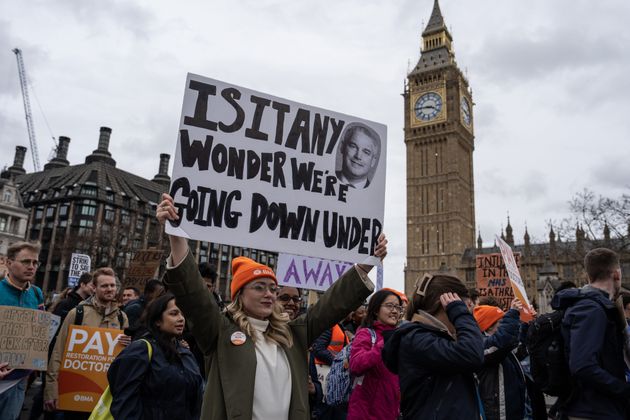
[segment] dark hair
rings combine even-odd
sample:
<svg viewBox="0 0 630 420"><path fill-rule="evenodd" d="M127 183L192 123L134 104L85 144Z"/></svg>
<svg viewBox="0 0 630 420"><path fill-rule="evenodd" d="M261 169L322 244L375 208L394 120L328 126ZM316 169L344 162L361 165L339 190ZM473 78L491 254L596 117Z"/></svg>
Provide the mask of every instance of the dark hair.
<svg viewBox="0 0 630 420"><path fill-rule="evenodd" d="M377 316L384 301L390 296L394 296L398 299L399 305L402 305L402 301L399 295L391 291L387 290L379 290L371 297L368 303L367 310L367 314L362 323L362 326L371 328L376 320L377 320Z"/></svg>
<svg viewBox="0 0 630 420"><path fill-rule="evenodd" d="M556 293L562 290L573 288L577 288L577 285L573 282L568 280L566 281L561 282L557 289L555 290L555 294Z"/></svg>
<svg viewBox="0 0 630 420"><path fill-rule="evenodd" d="M85 284L92 282L93 278L92 274L88 272L82 273L78 280L78 285Z"/></svg>
<svg viewBox="0 0 630 420"><path fill-rule="evenodd" d="M207 262L201 262L198 267L201 277L211 279L212 283L216 282L217 276L216 267L213 265Z"/></svg>
<svg viewBox="0 0 630 420"><path fill-rule="evenodd" d="M469 298L473 301L477 300L479 297L480 296L478 290L475 288L469 288L468 290L469 294Z"/></svg>
<svg viewBox="0 0 630 420"><path fill-rule="evenodd" d="M158 288L163 287L163 285L161 281L157 279L151 279L146 282L144 290L144 295L149 295L155 292Z"/></svg>
<svg viewBox="0 0 630 420"><path fill-rule="evenodd" d="M123 290L133 290L135 295L139 297L140 296L140 292L139 289L133 286L126 286L128 287L124 287Z"/></svg>
<svg viewBox="0 0 630 420"><path fill-rule="evenodd" d="M484 296L479 299L478 304L479 305L495 306L503 309L502 306L498 300L493 296Z"/></svg>
<svg viewBox="0 0 630 420"><path fill-rule="evenodd" d="M151 334L165 354L167 358L170 362L180 358L173 337L166 334L158 327L157 323L162 320L162 317L170 301L175 299L175 297L172 293L168 292L153 300L147 307L143 315L145 327Z"/></svg>
<svg viewBox="0 0 630 420"><path fill-rule="evenodd" d="M630 293L624 292L622 292L622 302L624 309L629 303L630 305Z"/></svg>
<svg viewBox="0 0 630 420"><path fill-rule="evenodd" d="M421 310L433 315L437 314L442 306L440 300L441 295L449 292L458 294L460 298L469 298L469 292L463 282L454 276L443 274L437 274L429 280L429 284L425 286L425 296L421 296L415 291L407 310L406 319L410 321L414 314Z"/></svg>
<svg viewBox="0 0 630 420"><path fill-rule="evenodd" d="M584 259L584 266L591 283L600 280L604 280L608 278L612 275L613 271L620 267L619 256L612 250L605 248L596 248L587 253Z"/></svg>

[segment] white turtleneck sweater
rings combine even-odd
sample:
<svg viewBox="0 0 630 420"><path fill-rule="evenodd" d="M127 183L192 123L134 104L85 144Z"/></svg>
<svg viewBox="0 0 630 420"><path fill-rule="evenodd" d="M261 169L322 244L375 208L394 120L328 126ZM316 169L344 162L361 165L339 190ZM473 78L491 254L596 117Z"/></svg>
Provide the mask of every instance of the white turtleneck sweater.
<svg viewBox="0 0 630 420"><path fill-rule="evenodd" d="M288 420L292 386L290 367L285 353L281 346L263 336L270 322L249 317L248 320L254 329L256 336L255 346L257 359L254 389L253 412L252 420Z"/></svg>

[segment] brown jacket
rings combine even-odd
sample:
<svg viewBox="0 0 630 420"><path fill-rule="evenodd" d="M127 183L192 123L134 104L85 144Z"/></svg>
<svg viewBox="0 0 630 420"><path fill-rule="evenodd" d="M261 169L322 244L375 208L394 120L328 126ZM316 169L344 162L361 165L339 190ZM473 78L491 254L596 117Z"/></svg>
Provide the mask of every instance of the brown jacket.
<svg viewBox="0 0 630 420"><path fill-rule="evenodd" d="M216 420L231 419L248 420L252 418L256 363L255 345L249 336L241 346L232 344L231 335L240 330L229 316L222 314L214 298L208 292L190 252L177 267L168 268L164 283L176 297L178 306L183 311L201 350L211 359L201 418L205 420ZM318 336L344 318L370 295L374 287L370 280L361 277L356 268L352 268L333 284L315 305L311 306L306 313L289 323L294 343L291 348L283 348L290 366L292 385L291 399L288 419L293 420L310 420L307 384L308 376L307 349Z"/></svg>
<svg viewBox="0 0 630 420"><path fill-rule="evenodd" d="M66 343L69 327L75 323L76 311L76 307L69 312L60 328L54 348L50 358L46 375L46 383L44 393L44 401L54 400L58 400L58 375ZM123 329L128 327L128 320L126 314L118 308L107 314L103 313L106 309L98 305L95 298L92 297L78 304L83 306L84 310L82 325L86 326L104 328ZM121 326L119 322L119 311L123 315L123 325Z"/></svg>

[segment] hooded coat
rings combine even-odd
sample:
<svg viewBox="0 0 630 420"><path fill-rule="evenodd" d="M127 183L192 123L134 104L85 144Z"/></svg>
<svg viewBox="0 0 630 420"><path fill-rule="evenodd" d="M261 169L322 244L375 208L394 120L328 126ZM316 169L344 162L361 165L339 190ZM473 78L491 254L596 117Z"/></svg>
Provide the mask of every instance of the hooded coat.
<svg viewBox="0 0 630 420"><path fill-rule="evenodd" d="M249 335L241 344L235 344L232 338L243 333L229 315L221 312L216 301L207 290L205 283L201 277L190 250L183 261L176 267L168 267L164 283L176 297L178 305L191 325L191 330L205 356L211 359L208 375L208 380L202 406L202 419L223 419L244 420L252 418L257 358L255 344ZM293 347L283 347L289 365L292 384L288 420L310 420L309 399L307 388L308 375L307 350L318 336L344 318L370 295L374 287L369 278L361 276L355 267L349 270L327 290L317 303L309 308L307 313L288 323L293 337Z"/></svg>
<svg viewBox="0 0 630 420"><path fill-rule="evenodd" d="M402 325L387 338L382 354L386 366L394 373L398 374L401 393L401 412L404 419L436 419L480 420L480 403L473 373L481 368L484 360L483 339L477 323L463 301L457 301L449 304L445 310L456 331L457 339L452 336L442 322L424 311L416 314L409 323Z"/></svg>
<svg viewBox="0 0 630 420"><path fill-rule="evenodd" d="M625 382L624 335L625 324L616 307L604 291L588 285L580 289L565 289L556 294L552 301L552 308L565 311L561 329L566 356L574 385L569 399L565 402L563 411L569 416L597 419L624 419L630 407L630 383Z"/></svg>
<svg viewBox="0 0 630 420"><path fill-rule="evenodd" d="M386 368L381 356L381 352L384 345L383 332L392 330L395 328L377 321L371 326L376 335L376 342L372 346L372 338L368 328L359 328L352 344L349 367L353 377L363 376L362 380L353 388L349 402L347 420L357 419L362 420L393 420L398 418L400 402L400 389L397 376Z"/></svg>

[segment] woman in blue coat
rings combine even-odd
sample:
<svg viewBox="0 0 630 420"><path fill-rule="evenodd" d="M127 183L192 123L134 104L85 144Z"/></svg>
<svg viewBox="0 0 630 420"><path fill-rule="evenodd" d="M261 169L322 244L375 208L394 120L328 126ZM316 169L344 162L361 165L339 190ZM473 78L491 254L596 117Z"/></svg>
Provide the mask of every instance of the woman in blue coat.
<svg viewBox="0 0 630 420"><path fill-rule="evenodd" d="M426 275L416 283L416 291L407 312L407 323L398 328L386 341L382 354L386 366L399 376L401 396L401 412L404 419L438 419L479 420L482 410L473 373L481 367L484 361L483 340L479 327L462 299L468 299L468 291L460 280L452 276L439 274L434 276Z"/></svg>
<svg viewBox="0 0 630 420"><path fill-rule="evenodd" d="M113 399L110 411L115 419L186 419L199 419L203 393L203 381L193 354L181 345L178 339L183 332L185 321L183 314L176 305L175 298L170 292L154 300L146 309L145 320L148 331L143 340L137 340L123 350L114 361L108 371L108 380Z"/></svg>

